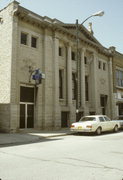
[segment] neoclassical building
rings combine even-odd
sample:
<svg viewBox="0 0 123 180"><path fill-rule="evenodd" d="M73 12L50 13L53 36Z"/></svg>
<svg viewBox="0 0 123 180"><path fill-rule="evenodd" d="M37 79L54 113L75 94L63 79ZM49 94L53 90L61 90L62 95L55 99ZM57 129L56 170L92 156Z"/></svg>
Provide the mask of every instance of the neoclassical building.
<svg viewBox="0 0 123 180"><path fill-rule="evenodd" d="M111 50L104 47L96 40L91 29L89 32L83 25L79 29L79 43L77 48L76 41L76 24L66 24L56 19L51 19L48 17L43 17L20 6L18 2L14 1L0 11L0 37L1 41L0 46L0 121L0 131L12 132L16 132L22 129L32 128L37 129L55 129L69 127L72 122L74 122L84 115L95 114L105 114L112 118L116 116L114 112L115 102L113 83L114 82L112 73L113 53ZM43 79L41 84L37 84L33 77L33 72L38 69L45 74L45 79ZM76 114L76 107L80 110ZM77 49L78 51L78 58L77 55Z"/></svg>

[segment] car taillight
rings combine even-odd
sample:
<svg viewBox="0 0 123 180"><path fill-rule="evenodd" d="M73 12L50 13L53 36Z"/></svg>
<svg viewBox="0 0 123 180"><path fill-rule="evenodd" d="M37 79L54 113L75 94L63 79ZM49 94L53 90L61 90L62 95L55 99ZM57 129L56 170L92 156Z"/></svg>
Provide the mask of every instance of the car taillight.
<svg viewBox="0 0 123 180"><path fill-rule="evenodd" d="M76 127L73 125L71 125L71 128Z"/></svg>
<svg viewBox="0 0 123 180"><path fill-rule="evenodd" d="M92 128L92 125L88 125L85 127L89 128Z"/></svg>

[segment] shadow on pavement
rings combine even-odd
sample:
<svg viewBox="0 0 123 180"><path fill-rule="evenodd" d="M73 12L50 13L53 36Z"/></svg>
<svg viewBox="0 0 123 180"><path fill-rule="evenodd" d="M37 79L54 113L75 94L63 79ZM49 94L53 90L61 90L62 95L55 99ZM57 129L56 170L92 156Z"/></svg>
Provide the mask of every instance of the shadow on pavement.
<svg viewBox="0 0 123 180"><path fill-rule="evenodd" d="M39 143L43 142L54 141L63 139L63 135L62 138L58 138L58 140L55 136L54 138L49 137L45 137L37 136L36 138L36 135L29 135L31 134L25 135L21 134L16 137L16 134L15 137L13 133L11 138L11 133L9 138L8 136L7 138L6 133L4 136L2 132L2 137L4 137L4 138L2 142L0 142L0 148L5 147L17 146L31 144ZM1 132L0 134L0 140L1 138ZM24 137L25 139L23 140L22 138ZM5 138L5 142L4 140ZM9 137L9 134L8 135Z"/></svg>
<svg viewBox="0 0 123 180"><path fill-rule="evenodd" d="M97 135L96 133L92 133L82 132L73 133L72 135L79 136L91 136L89 137L94 136L92 137L96 136L94 137L99 136L97 137L102 136L104 136L112 134L118 134L123 133L123 131L121 130L117 131L119 132L111 132L113 131L106 132L102 132L101 135Z"/></svg>

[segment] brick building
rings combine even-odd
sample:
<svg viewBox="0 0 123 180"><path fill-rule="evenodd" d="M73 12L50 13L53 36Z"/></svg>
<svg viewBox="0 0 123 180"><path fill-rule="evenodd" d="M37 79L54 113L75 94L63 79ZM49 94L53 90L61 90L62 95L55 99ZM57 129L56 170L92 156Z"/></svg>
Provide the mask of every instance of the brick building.
<svg viewBox="0 0 123 180"><path fill-rule="evenodd" d="M72 122L76 121L76 79L77 69L76 46L76 28L75 24L66 24L56 19L51 19L48 17L42 17L20 6L18 2L14 1L0 11L0 37L1 41L0 46L0 77L1 81L0 90L0 131L11 131L15 132L21 129L33 128L38 129L53 129L65 127L69 127ZM83 26L79 27L79 44L78 48L79 52L79 75L78 82L79 112L77 115L77 119L81 116L91 114L106 114L111 118L116 115L113 114L114 102L113 82L112 75L112 52L108 49L102 46L95 38L92 33ZM36 85L35 80L32 79L32 72L37 69L40 69L45 75L45 80L42 80L42 84Z"/></svg>

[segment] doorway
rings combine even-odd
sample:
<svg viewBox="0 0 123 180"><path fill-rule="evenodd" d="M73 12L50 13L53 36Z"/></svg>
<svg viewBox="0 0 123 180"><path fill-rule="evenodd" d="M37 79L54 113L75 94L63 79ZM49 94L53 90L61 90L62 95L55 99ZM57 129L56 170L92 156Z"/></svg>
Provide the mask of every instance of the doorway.
<svg viewBox="0 0 123 180"><path fill-rule="evenodd" d="M34 128L34 105L33 104L23 103L25 104L20 104L20 128Z"/></svg>
<svg viewBox="0 0 123 180"><path fill-rule="evenodd" d="M34 128L34 88L32 87L27 87L21 86L20 89L20 128L24 129L25 128Z"/></svg>
<svg viewBox="0 0 123 180"><path fill-rule="evenodd" d="M106 115L107 104L107 100L108 96L106 95L100 95L100 101L101 109L102 113L101 111L102 115Z"/></svg>
<svg viewBox="0 0 123 180"><path fill-rule="evenodd" d="M61 127L63 128L67 128L69 126L68 123L69 113L67 112L61 112Z"/></svg>

